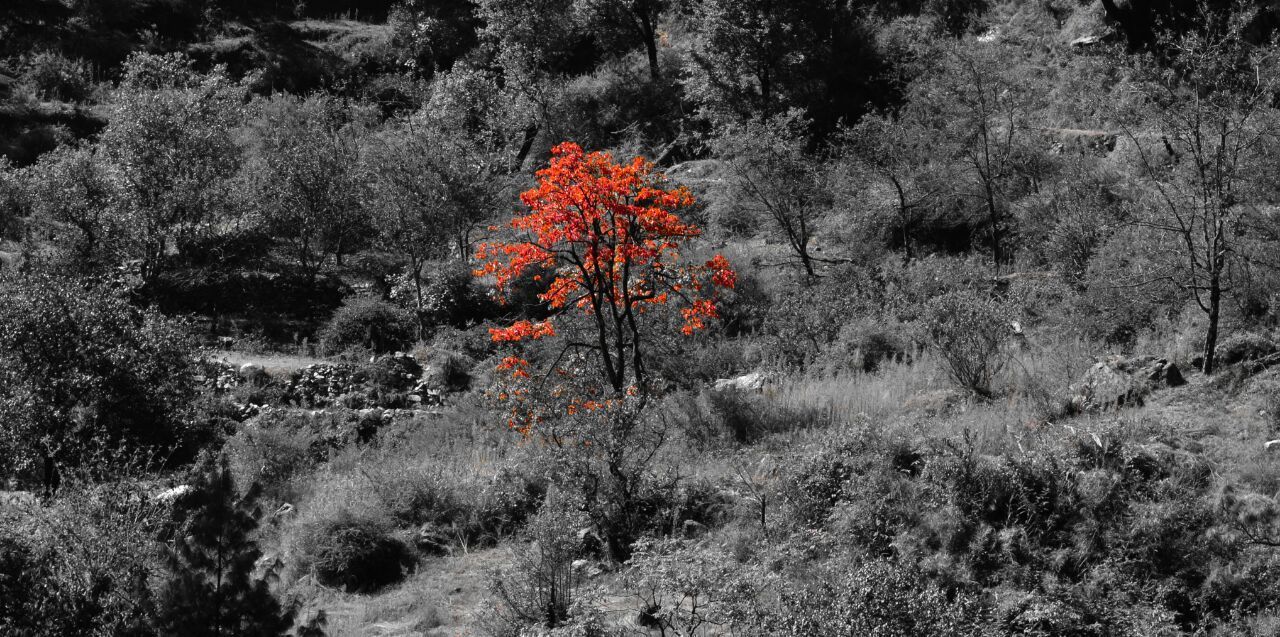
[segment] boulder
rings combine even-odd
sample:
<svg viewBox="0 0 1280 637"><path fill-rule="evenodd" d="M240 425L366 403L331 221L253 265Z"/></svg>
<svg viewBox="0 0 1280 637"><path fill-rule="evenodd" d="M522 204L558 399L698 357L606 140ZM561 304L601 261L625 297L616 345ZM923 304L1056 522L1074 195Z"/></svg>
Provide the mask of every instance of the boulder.
<svg viewBox="0 0 1280 637"><path fill-rule="evenodd" d="M1076 412L1101 411L1134 405L1141 405L1147 395L1158 389L1181 386L1186 382L1177 366L1166 359L1152 356L1113 356L1094 364L1084 375L1080 381L1071 387L1070 406Z"/></svg>
<svg viewBox="0 0 1280 637"><path fill-rule="evenodd" d="M256 386L263 386L271 382L271 377L262 365L254 363L247 363L239 367L238 376L246 382Z"/></svg>
<svg viewBox="0 0 1280 637"><path fill-rule="evenodd" d="M756 392L762 391L770 379L766 373L762 372L753 372L745 375L730 379L721 379L714 382L713 388L717 391L733 391Z"/></svg>
<svg viewBox="0 0 1280 637"><path fill-rule="evenodd" d="M183 484L163 491L153 496L153 500L160 503L169 504L174 504L177 500L190 493L195 489L192 486Z"/></svg>

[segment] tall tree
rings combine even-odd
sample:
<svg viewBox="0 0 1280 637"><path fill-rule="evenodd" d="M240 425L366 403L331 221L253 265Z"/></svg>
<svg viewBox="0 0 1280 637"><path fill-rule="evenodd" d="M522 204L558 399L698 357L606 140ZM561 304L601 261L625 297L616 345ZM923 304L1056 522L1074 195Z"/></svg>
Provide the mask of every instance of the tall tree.
<svg viewBox="0 0 1280 637"><path fill-rule="evenodd" d="M916 255L917 233L929 214L936 209L946 185L946 167L935 161L932 134L917 122L879 114L867 116L855 126L848 129L842 141L843 156L835 169L843 172L842 179L837 179L837 188L844 189L836 198L848 205L855 206L874 215L885 209L889 210L888 223L876 218L867 220L871 230L882 232L890 245L896 245L902 249L904 261L910 262Z"/></svg>
<svg viewBox="0 0 1280 637"><path fill-rule="evenodd" d="M1018 198L1038 187L1040 152L1027 152L1031 146L1029 116L1035 105L1032 94L1035 78L1024 68L1011 66L997 44L979 43L973 40L946 45L930 69L913 82L908 92L910 100L900 116L911 126L922 126L931 131L933 156L950 164L950 193L980 219L996 273L1012 256L1013 217L1011 207Z"/></svg>
<svg viewBox="0 0 1280 637"><path fill-rule="evenodd" d="M277 98L266 104L259 127L262 134L261 147L254 173L257 196L269 231L287 243L304 275L314 280L331 256L340 266L344 255L351 252L372 232L363 202L366 181L362 172L362 146L367 130L360 113L343 105L338 99L325 95L318 95L307 99Z"/></svg>
<svg viewBox="0 0 1280 637"><path fill-rule="evenodd" d="M244 89L232 83L220 69L206 75L194 72L191 60L179 54L160 55L134 54L126 63L124 77L110 108L109 123L100 140L102 154L109 160L120 187L120 201L115 205L118 224L131 230L125 253L139 261L144 284L153 281L163 272L167 255L199 237L216 230L230 198L230 181L241 165L241 153L232 135L236 125L242 121Z"/></svg>
<svg viewBox="0 0 1280 637"><path fill-rule="evenodd" d="M41 455L59 461L72 459L81 445L93 441L165 448L181 445L189 432L185 419L193 391L188 343L177 327L153 312L140 310L110 290L55 276L35 275L0 279L0 292L6 300L0 310L0 470L29 468Z"/></svg>
<svg viewBox="0 0 1280 637"><path fill-rule="evenodd" d="M596 31L616 31L623 42L637 43L645 50L651 78L656 81L661 77L658 55L659 21L670 8L670 0L575 0L579 9L587 14L589 23L594 23L604 28Z"/></svg>
<svg viewBox="0 0 1280 637"><path fill-rule="evenodd" d="M810 281L816 279L818 265L835 261L816 255L812 244L822 215L830 209L829 190L825 181L826 172L823 162L805 152L807 123L796 112L772 118L764 123L753 122L732 126L714 144L716 155L726 161L726 177L721 184L736 213L762 219L772 232L784 241Z"/></svg>
<svg viewBox="0 0 1280 637"><path fill-rule="evenodd" d="M1139 177L1148 190L1138 223L1176 240L1171 246L1178 259L1169 260L1161 276L1170 277L1186 290L1207 319L1203 348L1203 372L1215 371L1224 297L1230 295L1250 265L1277 266L1268 249L1249 245L1267 237L1267 225L1258 206L1273 200L1280 188L1273 166L1280 151L1280 111L1272 105L1280 80L1275 71L1280 60L1280 48L1250 46L1245 37L1249 14L1209 15L1205 17L1206 29L1167 42L1171 67L1166 71L1144 56L1135 86L1141 96L1132 120L1155 133L1151 137L1130 126L1125 133L1139 150Z"/></svg>
<svg viewBox="0 0 1280 637"><path fill-rule="evenodd" d="M690 94L702 107L703 115L717 122L765 119L799 107L814 123L811 132L818 140L833 132L842 123L851 124L869 109L897 104L896 93L863 15L853 4L834 0L802 0L779 2L772 0L704 0L696 5L693 64L687 86Z"/></svg>
<svg viewBox="0 0 1280 637"><path fill-rule="evenodd" d="M471 256L473 233L493 212L508 180L505 163L501 154L489 152L471 136L441 126L442 122L416 116L403 127L390 130L373 145L368 158L371 170L370 200L374 222L383 243L391 248L407 262L407 272L413 285L420 333L426 328L423 268L429 261L456 256L465 261Z"/></svg>
<svg viewBox="0 0 1280 637"><path fill-rule="evenodd" d="M476 4L470 0L401 0L391 9L388 21L394 28L394 42L405 56L399 61L418 77L429 78L438 72L450 70L455 62L474 47L478 41L479 20L476 15Z"/></svg>
<svg viewBox="0 0 1280 637"><path fill-rule="evenodd" d="M644 395L650 379L645 361L646 349L669 303L679 303L684 333L691 334L717 315L715 288L732 288L737 277L721 255L701 265L681 262L678 249L700 235L700 229L681 220L676 212L693 202L685 188L666 189L664 179L642 157L621 165L605 152L587 153L573 143L557 145L550 167L538 172L539 186L520 195L531 213L513 219L510 225L522 238L483 244L476 255L482 264L476 274L494 277L499 291L505 293L512 281L533 267L553 270L555 276L543 297L555 314L545 322L520 321L508 327L490 330L495 342L518 342L556 336L556 321L571 332L564 349L586 352L595 363L602 386L619 398L632 386ZM509 357L502 365L516 374L527 376L527 361Z"/></svg>
<svg viewBox="0 0 1280 637"><path fill-rule="evenodd" d="M112 247L112 208L117 200L116 186L104 162L89 148L73 148L63 147L41 157L37 164L27 170L31 199L36 218L48 231L45 235L58 237L71 256L71 265L83 271L93 271L106 264Z"/></svg>

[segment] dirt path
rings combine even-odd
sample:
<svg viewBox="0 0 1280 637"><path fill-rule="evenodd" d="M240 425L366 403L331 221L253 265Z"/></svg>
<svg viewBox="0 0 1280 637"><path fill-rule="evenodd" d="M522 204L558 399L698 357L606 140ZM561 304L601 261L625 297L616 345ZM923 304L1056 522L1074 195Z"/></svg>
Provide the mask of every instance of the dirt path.
<svg viewBox="0 0 1280 637"><path fill-rule="evenodd" d="M479 615L491 603L488 596L490 571L509 562L510 554L500 547L463 555L427 559L420 564L417 572L401 585L374 595L355 595L327 589L317 592L300 615L305 618L314 613L316 609L324 609L327 617L326 633L333 637L379 636L386 637L469 637L481 634L476 625Z"/></svg>

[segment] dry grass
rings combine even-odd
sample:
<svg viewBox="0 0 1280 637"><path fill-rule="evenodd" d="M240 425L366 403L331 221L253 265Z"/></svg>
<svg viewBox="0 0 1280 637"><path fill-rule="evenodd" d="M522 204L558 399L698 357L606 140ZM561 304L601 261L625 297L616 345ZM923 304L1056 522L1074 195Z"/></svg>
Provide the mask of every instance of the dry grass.
<svg viewBox="0 0 1280 637"><path fill-rule="evenodd" d="M871 374L853 373L822 377L803 375L787 378L777 385L775 397L780 406L793 409L819 409L826 415L820 421L836 425L851 423L859 419L883 420L901 414L912 398L950 388L946 375L933 357L926 354L909 363L886 363L880 371Z"/></svg>
<svg viewBox="0 0 1280 637"><path fill-rule="evenodd" d="M286 377L293 372L309 365L328 362L324 359L306 356L278 354L255 354L226 350L219 350L210 354L208 359L221 361L237 367L247 364L254 364L259 365L270 374L277 377Z"/></svg>

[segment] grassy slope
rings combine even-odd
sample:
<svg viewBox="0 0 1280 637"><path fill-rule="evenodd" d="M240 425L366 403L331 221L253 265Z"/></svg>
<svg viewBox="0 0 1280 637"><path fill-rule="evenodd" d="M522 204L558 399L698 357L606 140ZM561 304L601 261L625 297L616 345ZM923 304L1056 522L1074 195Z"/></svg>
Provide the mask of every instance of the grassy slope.
<svg viewBox="0 0 1280 637"><path fill-rule="evenodd" d="M970 434L981 454L1020 454L1066 434L1087 439L1096 431L1135 444L1169 444L1182 453L1196 454L1233 482L1265 491L1277 488L1273 459L1262 445L1271 435L1257 395L1250 388L1274 373L1247 381L1238 392L1227 391L1222 381L1190 372L1188 386L1156 392L1143 406L1106 414L1077 416L1050 423L1041 418L1043 405L1024 390L1010 398L975 404L956 395L938 362L926 355L913 363L892 365L880 373L831 379L787 378L765 392L783 406L814 409L823 415L813 427L780 433L735 455L697 454L687 449L667 449L661 462L691 479L703 478L724 484L740 480L742 466L755 478L767 482L776 457L815 453L829 430L857 421L893 423L895 435L936 439ZM399 585L374 595L350 595L323 588L305 575L294 579L289 592L306 600L308 612L323 608L330 617L329 635L478 635L478 615L492 604L485 587L490 573L511 563L510 551L520 545L508 537L498 547L425 560L414 575ZM406 470L406 460L481 479L518 451L519 444L486 427L496 427L477 415L468 427L428 432L424 424L414 427L409 439L394 455L360 455L334 461L307 488L309 493L300 503L301 516L321 516L369 489L358 474ZM1056 345L1055 349L1023 354L1006 380L1015 384L1028 374L1050 379L1046 400L1061 395L1091 360L1083 346ZM608 616L620 624L630 624L637 604L608 573L591 582L602 589ZM737 531L732 525L712 531L711 542L728 543Z"/></svg>

